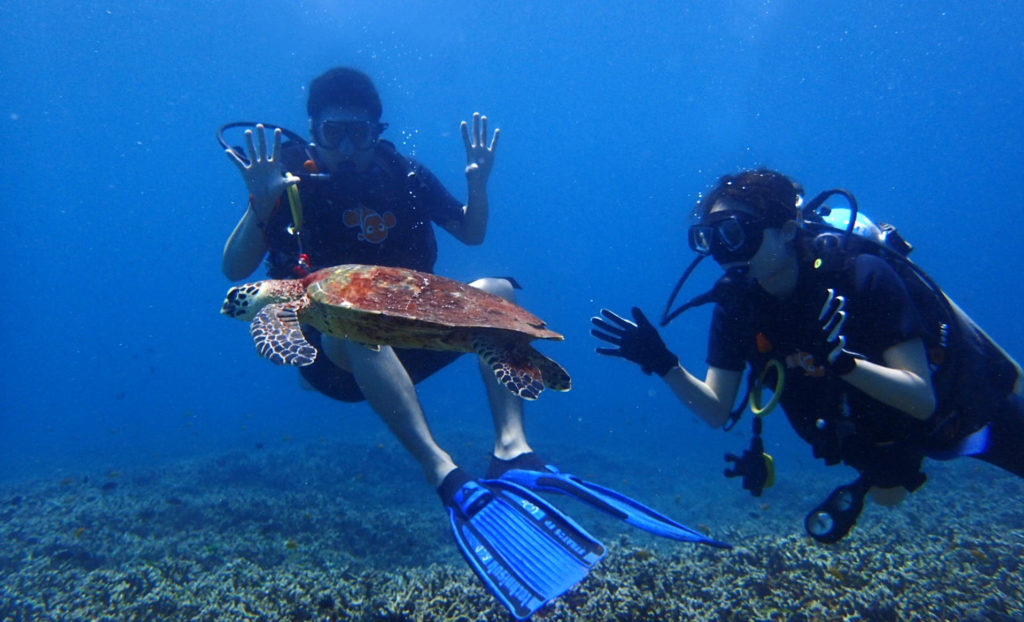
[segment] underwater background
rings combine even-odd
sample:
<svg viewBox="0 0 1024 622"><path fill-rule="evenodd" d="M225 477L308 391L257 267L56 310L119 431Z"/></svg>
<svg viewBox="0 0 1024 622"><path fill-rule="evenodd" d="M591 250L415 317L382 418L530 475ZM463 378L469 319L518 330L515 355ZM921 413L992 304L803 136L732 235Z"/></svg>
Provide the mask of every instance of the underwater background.
<svg viewBox="0 0 1024 622"><path fill-rule="evenodd" d="M684 236L693 205L720 175L759 165L781 170L803 184L809 196L833 187L848 188L873 220L893 223L915 248L912 256L1009 354L1024 356L1020 188L1024 179L1024 3L1010 1L896 3L891 1L545 2L63 2L44 0L0 6L0 151L5 170L0 255L6 266L0 428L0 619L503 619L504 613L459 558L442 508L416 466L366 405L345 405L300 388L295 374L256 357L246 326L218 314L229 283L220 272L222 246L246 205L246 188L214 139L218 126L239 119L279 124L307 135L306 86L329 66L350 65L368 72L380 90L389 140L432 170L457 198L466 199L460 123L478 110L503 131L489 188L492 212L485 244L466 248L440 230L437 273L461 280L512 274L524 287L517 300L567 339L539 346L573 375L571 393L546 393L525 408L533 448L565 470L621 490L737 546L732 554L661 542L575 507L568 509L611 546L610 556L581 585L542 613L545 619L1024 619L1024 485L980 462L925 463L931 481L895 511L869 505L851 535L833 548L813 544L803 533L803 515L856 473L843 467L825 469L778 412L765 420L765 441L778 469L776 485L757 500L722 476L723 454L747 447L749 417L728 433L710 429L682 407L663 384L629 364L595 355L588 319L605 306L624 314L634 304L656 317L691 255ZM417 387L435 436L462 466L481 475L493 440L485 395L472 357L464 357ZM710 310L687 312L661 333L686 367L702 375ZM683 291L683 299L703 291L717 275L707 264Z"/></svg>

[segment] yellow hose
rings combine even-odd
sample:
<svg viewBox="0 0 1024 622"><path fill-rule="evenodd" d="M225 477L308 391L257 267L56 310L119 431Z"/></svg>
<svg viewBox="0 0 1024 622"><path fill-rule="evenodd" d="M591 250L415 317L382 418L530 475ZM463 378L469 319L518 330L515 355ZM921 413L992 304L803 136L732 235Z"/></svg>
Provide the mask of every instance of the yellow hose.
<svg viewBox="0 0 1024 622"><path fill-rule="evenodd" d="M749 406L752 413L756 416L764 416L771 412L779 403L785 383L785 371L781 363L776 359L771 359L765 366L751 390L749 397ZM767 405L762 406L760 402L761 391L764 389L764 382L769 369L776 369L777 381L776 386L774 387L772 396Z"/></svg>
<svg viewBox="0 0 1024 622"><path fill-rule="evenodd" d="M292 216L293 229L297 232L302 231L302 226L303 210L297 183L292 183L287 186L287 194ZM285 177L292 177L289 172Z"/></svg>

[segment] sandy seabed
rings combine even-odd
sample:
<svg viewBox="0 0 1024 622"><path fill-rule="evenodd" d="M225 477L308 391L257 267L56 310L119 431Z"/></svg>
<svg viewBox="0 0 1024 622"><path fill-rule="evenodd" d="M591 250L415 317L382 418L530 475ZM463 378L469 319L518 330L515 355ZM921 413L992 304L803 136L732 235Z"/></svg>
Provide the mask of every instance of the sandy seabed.
<svg viewBox="0 0 1024 622"><path fill-rule="evenodd" d="M0 620L505 620L511 618L460 559L440 504L394 450L319 443L190 460L143 472L90 474L0 486ZM930 470L931 483L894 511L870 506L850 536L836 545L819 545L802 532L802 515L820 501L801 491L782 489L757 501L715 481L644 497L637 481L622 488L687 524L735 545L732 551L659 540L567 500L551 499L604 541L610 552L585 580L534 616L539 620L762 620L781 621L1024 620L1024 481L966 460Z"/></svg>

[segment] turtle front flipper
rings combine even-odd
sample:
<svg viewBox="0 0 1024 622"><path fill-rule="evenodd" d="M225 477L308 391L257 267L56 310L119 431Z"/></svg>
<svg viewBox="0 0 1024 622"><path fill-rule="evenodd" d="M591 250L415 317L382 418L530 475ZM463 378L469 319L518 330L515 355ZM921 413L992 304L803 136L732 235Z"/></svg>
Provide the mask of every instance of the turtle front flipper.
<svg viewBox="0 0 1024 622"><path fill-rule="evenodd" d="M298 302L270 304L263 308L253 319L249 330L259 354L277 364L284 364L303 367L310 365L315 361L317 354L316 348L307 342L301 330L297 311L300 306Z"/></svg>
<svg viewBox="0 0 1024 622"><path fill-rule="evenodd" d="M511 392L526 400L536 400L545 386L541 370L535 363L532 356L518 344L504 341L497 342L485 337L478 337L473 340L474 351L492 370L497 380Z"/></svg>

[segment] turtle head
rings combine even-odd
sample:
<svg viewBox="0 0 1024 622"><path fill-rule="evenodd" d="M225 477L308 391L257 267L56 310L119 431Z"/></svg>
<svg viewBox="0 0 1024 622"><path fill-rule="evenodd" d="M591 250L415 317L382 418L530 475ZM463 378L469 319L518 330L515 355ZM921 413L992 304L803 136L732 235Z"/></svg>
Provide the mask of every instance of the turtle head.
<svg viewBox="0 0 1024 622"><path fill-rule="evenodd" d="M233 287L228 291L220 312L226 316L246 321L251 321L261 309L270 304L300 300L306 295L300 281L292 280L264 280Z"/></svg>

